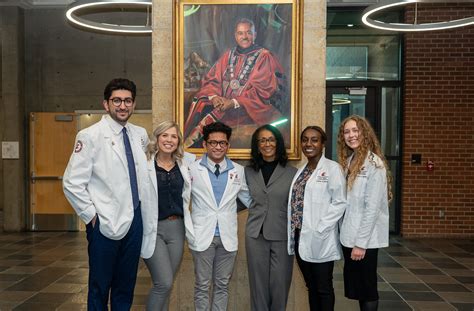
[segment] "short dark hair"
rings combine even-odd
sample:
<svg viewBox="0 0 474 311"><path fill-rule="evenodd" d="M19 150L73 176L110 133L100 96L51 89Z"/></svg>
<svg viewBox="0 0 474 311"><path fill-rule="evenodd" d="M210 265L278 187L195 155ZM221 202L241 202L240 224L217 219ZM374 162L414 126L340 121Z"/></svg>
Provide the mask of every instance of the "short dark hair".
<svg viewBox="0 0 474 311"><path fill-rule="evenodd" d="M312 129L320 133L322 143L325 144L327 140L327 136L325 132L321 127L312 125L314 126L308 126L302 131L300 136L300 140L302 140L304 132L307 130Z"/></svg>
<svg viewBox="0 0 474 311"><path fill-rule="evenodd" d="M281 166L286 166L288 159L283 137L280 131L275 127L269 124L265 124L256 129L252 136L251 147L251 153L250 166L257 172L263 165L264 161L262 156L259 150L258 141L258 137L259 133L263 130L267 130L271 132L275 137L277 143L276 148L275 160L277 160Z"/></svg>
<svg viewBox="0 0 474 311"><path fill-rule="evenodd" d="M104 100L108 100L110 97L113 91L118 90L127 90L131 92L132 93L132 97L135 101L136 93L136 86L134 82L130 80L123 78L115 78L110 81L106 86L104 90Z"/></svg>
<svg viewBox="0 0 474 311"><path fill-rule="evenodd" d="M224 123L218 121L213 123L212 123L203 127L203 140L206 141L208 140L209 136L211 133L220 132L226 134L227 140L231 140L230 139L232 133L232 129Z"/></svg>

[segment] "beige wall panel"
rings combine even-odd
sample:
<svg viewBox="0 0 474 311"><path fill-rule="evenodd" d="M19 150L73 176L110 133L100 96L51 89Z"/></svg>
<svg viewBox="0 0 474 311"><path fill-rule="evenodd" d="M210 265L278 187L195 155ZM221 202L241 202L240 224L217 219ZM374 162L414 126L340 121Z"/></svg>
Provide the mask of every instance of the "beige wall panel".
<svg viewBox="0 0 474 311"><path fill-rule="evenodd" d="M170 27L154 27L153 31L152 42L152 98L153 120L155 125L164 120L172 120L174 115L172 101L173 103L173 80L172 65L173 53L171 41L173 37L172 30L172 17L170 13L169 15L161 16L159 23L161 25L168 21ZM161 8L161 3L157 4L153 3L155 9L158 5L160 12L167 8ZM172 8L166 5L164 5L170 10ZM158 17L154 15L154 21ZM171 3L172 1L165 1Z"/></svg>

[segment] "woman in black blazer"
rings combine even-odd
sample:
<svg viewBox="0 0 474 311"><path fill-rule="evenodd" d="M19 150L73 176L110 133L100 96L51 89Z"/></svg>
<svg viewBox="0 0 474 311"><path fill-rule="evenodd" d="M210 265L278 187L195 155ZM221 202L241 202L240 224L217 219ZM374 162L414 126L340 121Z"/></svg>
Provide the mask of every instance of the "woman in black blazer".
<svg viewBox="0 0 474 311"><path fill-rule="evenodd" d="M283 138L278 129L270 125L263 125L253 133L251 147L251 164L245 168L246 179L253 200L250 208L246 228L246 248L250 287L251 309L255 311L276 310L285 311L292 277L293 257L287 254L287 209L289 188L296 172L295 168L287 164L287 156Z"/></svg>

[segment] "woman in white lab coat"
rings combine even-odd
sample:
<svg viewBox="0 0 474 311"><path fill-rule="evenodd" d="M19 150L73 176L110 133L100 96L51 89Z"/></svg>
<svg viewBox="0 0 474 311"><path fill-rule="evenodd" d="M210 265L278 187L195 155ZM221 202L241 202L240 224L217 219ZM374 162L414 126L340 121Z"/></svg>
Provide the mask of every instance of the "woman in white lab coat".
<svg viewBox="0 0 474 311"><path fill-rule="evenodd" d="M159 124L153 132L153 141L149 143L148 154L148 170L155 175L156 181L154 189L155 204L152 208L143 211L144 227L143 232L142 255L149 270L153 281L153 286L150 291L147 302L147 310L168 310L169 296L172 287L174 276L182 259L185 234L189 235L192 224L189 208L191 182L188 171L188 165L195 159L194 155L185 153L183 149L183 139L177 124L171 121L166 121Z"/></svg>
<svg viewBox="0 0 474 311"><path fill-rule="evenodd" d="M290 190L288 208L288 251L290 255L296 254L297 263L304 277L308 292L310 310L327 311L333 311L335 299L332 279L333 273L334 261L341 259L341 250L339 242L338 221L343 215L346 205L345 193L346 185L342 170L338 163L328 159L323 154L324 148L327 138L325 133L319 126L309 126L301 133L301 142L302 150L308 161L303 167L299 169L294 178Z"/></svg>
<svg viewBox="0 0 474 311"><path fill-rule="evenodd" d="M387 163L383 154L378 140L373 129L365 118L356 115L352 115L344 120L340 126L338 136L338 159L345 171L347 182L347 197L348 205L342 223L340 237L345 261L344 272L345 296L350 299L358 300L362 311L378 310L377 272L376 274L378 249L383 247L387 247L389 243L389 220L388 203L391 198L391 180Z"/></svg>

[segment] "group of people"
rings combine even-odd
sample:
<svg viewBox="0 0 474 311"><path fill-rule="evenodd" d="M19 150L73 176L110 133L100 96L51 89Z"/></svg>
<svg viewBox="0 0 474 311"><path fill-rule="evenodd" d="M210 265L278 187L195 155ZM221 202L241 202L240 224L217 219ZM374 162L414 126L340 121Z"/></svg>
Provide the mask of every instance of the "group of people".
<svg viewBox="0 0 474 311"><path fill-rule="evenodd" d="M391 195L389 171L379 143L371 126L364 118L353 115L342 121L338 135L338 163L324 157L324 148L328 137L320 126L308 126L301 133L301 149L308 161L298 170L289 164L282 135L275 126L261 125L251 136L251 162L246 168L226 157L233 128L219 121L203 126L202 133L204 155L199 159L184 151L182 134L177 123L170 121L162 122L155 128L150 142L145 129L127 122L135 109L136 86L132 81L118 78L109 82L104 91L103 107L107 113L98 123L78 132L74 149L63 177L64 194L86 226L89 260L88 310L106 310L110 300L112 310L127 310L131 309L140 255L144 260L154 282L147 299L147 310L167 310L174 277L181 263L185 238L193 256L195 277L194 298L195 310L227 310L228 289L238 249L237 224L238 200L248 209L245 239L252 310L285 310L292 277L294 255L305 280L311 310L334 310L335 299L332 279L334 261L344 257L344 280L346 297L358 300L361 310L377 310L378 300L376 267L378 249L388 246L388 205Z"/></svg>

